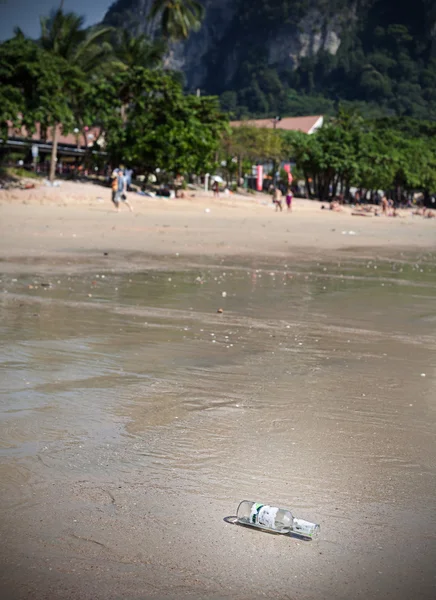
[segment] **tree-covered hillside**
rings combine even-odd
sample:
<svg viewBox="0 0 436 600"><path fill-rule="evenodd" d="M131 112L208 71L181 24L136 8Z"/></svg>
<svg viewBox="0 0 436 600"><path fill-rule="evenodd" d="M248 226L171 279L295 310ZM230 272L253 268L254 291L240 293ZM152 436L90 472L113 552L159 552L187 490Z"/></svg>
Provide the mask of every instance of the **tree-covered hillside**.
<svg viewBox="0 0 436 600"><path fill-rule="evenodd" d="M207 10L202 29L173 52L185 73L188 88L200 87L207 92L220 95L223 108L239 116L246 115L328 113L333 112L339 102L359 106L364 113L372 116L390 114L436 119L436 2L431 0L276 0L201 0ZM149 0L117 0L105 20L117 19L117 25L124 19L127 26L150 31L146 16Z"/></svg>
<svg viewBox="0 0 436 600"><path fill-rule="evenodd" d="M312 112L331 112L339 100L359 105L367 113L403 114L436 119L436 65L434 28L436 3L431 0L375 0L356 2L354 11L349 12L349 2L308 1L270 0L260 3L241 0L241 10L236 19L233 32L211 60L210 74L205 87L213 92L222 94L223 106L240 114L246 112L258 114L272 113L297 114ZM298 65L287 64L285 57L272 64L270 49L275 37L289 27L289 36L295 35L305 10L316 5L322 10L329 9L330 18L335 19L340 44L336 54L324 48L297 58ZM231 80L227 82L215 74L225 55L232 54L237 45L242 47L239 63ZM340 22L341 12L349 20L348 27ZM243 32L241 41L235 41L238 31ZM328 15L322 26L328 27ZM254 10L253 4L259 4L258 11ZM311 17L306 15L306 28Z"/></svg>

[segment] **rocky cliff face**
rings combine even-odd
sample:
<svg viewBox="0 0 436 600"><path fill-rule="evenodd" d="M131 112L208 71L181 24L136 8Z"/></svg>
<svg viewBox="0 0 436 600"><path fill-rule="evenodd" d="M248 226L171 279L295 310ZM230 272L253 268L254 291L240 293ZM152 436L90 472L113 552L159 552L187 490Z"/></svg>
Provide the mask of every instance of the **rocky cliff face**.
<svg viewBox="0 0 436 600"><path fill-rule="evenodd" d="M313 8L301 19L296 27L285 27L275 35L271 36L268 45L268 64L285 67L297 68L302 58L315 57L321 50L335 56L341 44L341 37L345 27L354 26L356 18L353 3L350 3L352 8L345 13L333 15L323 12L319 9Z"/></svg>
<svg viewBox="0 0 436 600"><path fill-rule="evenodd" d="M354 103L359 111L365 103L370 114L402 114L436 119L436 0L308 0L201 0L206 8L205 18L200 31L191 35L187 42L172 47L167 58L168 66L184 71L188 90L193 91L197 88L220 96L223 109L236 115L301 114L335 111L339 101ZM153 0L117 0L108 12L106 22L126 27L135 33L158 34L159 23L150 23L146 18Z"/></svg>
<svg viewBox="0 0 436 600"><path fill-rule="evenodd" d="M104 18L104 22L114 26L127 29L136 35L146 34L152 37L157 33L157 24L147 18L154 0L116 0L111 6Z"/></svg>
<svg viewBox="0 0 436 600"><path fill-rule="evenodd" d="M268 0L266 8L263 1L231 0L201 0L205 7L205 19L199 32L193 33L187 42L174 45L170 50L169 64L174 68L184 70L189 88L204 87L215 89L228 85L236 75L239 64L252 53L254 59L257 52L264 54L267 64L292 69L299 65L300 58L314 56L322 50L335 55L340 46L343 29L355 23L358 0L347 2L335 0ZM104 22L123 26L135 32L153 35L157 32L157 24L149 21L147 16L153 0L119 0L110 7ZM287 18L285 22L280 17L280 9ZM251 6L247 14L247 5ZM253 11L253 4L258 6ZM339 6L340 12L334 10Z"/></svg>

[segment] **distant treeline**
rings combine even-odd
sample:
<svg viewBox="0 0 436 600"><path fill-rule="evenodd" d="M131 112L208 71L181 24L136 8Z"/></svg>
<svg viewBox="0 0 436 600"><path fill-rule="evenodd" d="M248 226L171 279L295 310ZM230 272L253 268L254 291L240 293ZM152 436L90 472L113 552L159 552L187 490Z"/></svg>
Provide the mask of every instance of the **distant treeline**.
<svg viewBox="0 0 436 600"><path fill-rule="evenodd" d="M350 187L358 188L363 197L373 195L378 191L387 191L395 201L402 202L416 192L422 192L426 201L436 192L436 123L408 118L365 119L356 112L348 112L341 108L336 116L326 120L325 124L313 134L266 129L258 129L247 124L233 129L223 140L221 158L233 177L239 167L239 174L251 172L251 164L266 161L274 163L274 173L282 161L294 161L296 165L293 170L294 180L304 180L308 197L327 200L341 194L350 199ZM282 172L282 180L286 186L287 174Z"/></svg>

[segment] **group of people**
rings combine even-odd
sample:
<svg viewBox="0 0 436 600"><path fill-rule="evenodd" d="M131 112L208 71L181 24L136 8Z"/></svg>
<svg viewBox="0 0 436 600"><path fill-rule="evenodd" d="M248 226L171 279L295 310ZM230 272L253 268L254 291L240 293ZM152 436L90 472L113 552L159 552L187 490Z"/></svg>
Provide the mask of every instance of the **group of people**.
<svg viewBox="0 0 436 600"><path fill-rule="evenodd" d="M420 207L422 208L418 208L411 213L419 216L423 216L425 218L436 218L436 215L434 211L425 207Z"/></svg>
<svg viewBox="0 0 436 600"><path fill-rule="evenodd" d="M131 183L131 171L127 170L121 166L113 170L111 176L112 184L111 182L112 194L111 199L117 211L119 211L121 204L125 204L129 208L130 212L133 212L133 208L127 198L127 192Z"/></svg>
<svg viewBox="0 0 436 600"><path fill-rule="evenodd" d="M386 216L395 217L401 217L403 216L395 205L393 199L388 199L386 195L383 195L380 202L382 214ZM418 215L422 216L426 218L434 218L435 216L433 211L424 207L423 208L419 208L412 212L412 214ZM374 213L377 217L378 210L377 208L374 208Z"/></svg>
<svg viewBox="0 0 436 600"><path fill-rule="evenodd" d="M281 189L277 185L274 189L272 193L272 200L274 205L275 203L275 208L276 212L280 210L280 213L283 209L283 203L282 205L283 197L283 193ZM293 195L292 191L289 186L286 191L285 197L286 201L287 209L290 213L292 210L292 205Z"/></svg>
<svg viewBox="0 0 436 600"><path fill-rule="evenodd" d="M355 204L352 209L351 215L365 217L377 216L398 217L404 217L405 215L401 213L395 205L393 200L388 198L385 194L381 197L378 205L363 204L361 201ZM328 209L335 212L341 212L344 210L342 206L341 198L334 198L327 207L323 204L321 205L321 209ZM419 215L425 218L436 218L436 214L430 209L424 207L416 209L411 213L414 215Z"/></svg>
<svg viewBox="0 0 436 600"><path fill-rule="evenodd" d="M131 184L132 171L120 166L113 170L111 175L112 201L117 211L119 211L122 204L125 204L132 213L133 209L127 198L127 193ZM355 202L356 206L351 214L357 216L380 216L380 209L382 215L387 216L398 217L402 216L394 205L394 202L384 194L375 207L362 203L361 195L356 192ZM283 197L285 197L287 209L290 213L292 210L293 193L289 185L284 193L279 186L272 187L272 199L276 211L283 212ZM344 202L343 195L333 199L328 206L329 210L339 212L343 210L342 206ZM436 218L436 214L432 210L424 208L418 208L412 213L427 218ZM215 197L219 197L220 190L219 183L216 179L211 186ZM320 209L326 208L323 204Z"/></svg>

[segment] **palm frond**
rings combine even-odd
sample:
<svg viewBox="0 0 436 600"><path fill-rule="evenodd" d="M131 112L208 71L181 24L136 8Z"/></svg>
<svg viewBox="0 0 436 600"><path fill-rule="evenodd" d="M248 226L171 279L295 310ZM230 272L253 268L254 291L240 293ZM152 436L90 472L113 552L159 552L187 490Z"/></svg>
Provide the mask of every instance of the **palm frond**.
<svg viewBox="0 0 436 600"><path fill-rule="evenodd" d="M15 26L13 31L14 35L15 38L24 39L25 37L25 35L21 28L19 26Z"/></svg>
<svg viewBox="0 0 436 600"><path fill-rule="evenodd" d="M110 35L113 31L113 27L97 27L87 31L85 36L80 43L78 43L71 57L72 62L80 65L85 72L89 72L89 70L98 67L98 62L91 63L87 57L95 52L95 47L104 47L105 51L103 55L109 55L109 39Z"/></svg>
<svg viewBox="0 0 436 600"><path fill-rule="evenodd" d="M100 68L103 61L109 58L111 51L109 47L109 36L113 31L113 27L103 26L92 27L88 29L84 29L84 17L71 12L65 14L60 8L49 16L41 19L41 33L39 43L46 50L68 61L70 65L79 67L84 73L88 74Z"/></svg>
<svg viewBox="0 0 436 600"><path fill-rule="evenodd" d="M160 16L160 20L162 35L166 38L175 41L183 40L188 38L191 31L196 31L200 28L204 13L204 6L197 0L154 0L149 13L149 20L152 20Z"/></svg>
<svg viewBox="0 0 436 600"><path fill-rule="evenodd" d="M118 60L123 63L126 67L131 68L135 66L141 66L147 68L155 68L160 64L166 51L166 43L162 40L152 40L145 35L134 36L125 30L121 30L118 35L114 45L114 53Z"/></svg>

